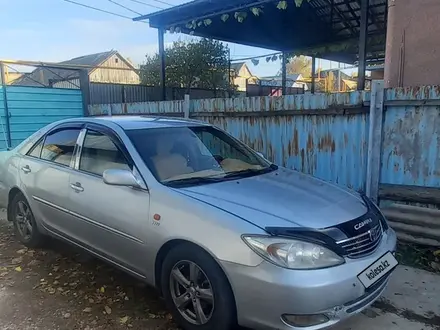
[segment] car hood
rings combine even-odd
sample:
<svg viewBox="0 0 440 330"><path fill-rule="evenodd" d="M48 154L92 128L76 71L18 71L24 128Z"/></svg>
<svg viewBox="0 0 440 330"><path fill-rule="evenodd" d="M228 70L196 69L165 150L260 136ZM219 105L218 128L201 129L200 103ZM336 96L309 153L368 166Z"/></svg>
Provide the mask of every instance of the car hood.
<svg viewBox="0 0 440 330"><path fill-rule="evenodd" d="M275 171L266 174L235 180L183 188L175 188L175 190L190 197L206 203L235 215L262 228L269 227L293 227L326 228L354 219L366 213L368 209L360 196L356 193L307 175L291 170L280 168Z"/></svg>

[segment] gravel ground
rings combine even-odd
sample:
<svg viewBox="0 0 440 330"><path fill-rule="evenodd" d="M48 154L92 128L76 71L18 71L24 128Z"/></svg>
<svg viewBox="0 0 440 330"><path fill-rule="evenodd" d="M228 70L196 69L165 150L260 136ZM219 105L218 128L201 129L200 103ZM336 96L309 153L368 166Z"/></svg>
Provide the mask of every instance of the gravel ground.
<svg viewBox="0 0 440 330"><path fill-rule="evenodd" d="M25 249L14 237L11 224L4 220L4 213L0 213L0 330L50 330L65 329L96 330L100 329L173 330L178 329L154 289L82 252L55 240L49 242L47 248L39 250ZM440 276L421 270L417 270L410 267L399 267L396 272L383 298L371 308L343 323L337 326L334 330L431 330L440 330Z"/></svg>

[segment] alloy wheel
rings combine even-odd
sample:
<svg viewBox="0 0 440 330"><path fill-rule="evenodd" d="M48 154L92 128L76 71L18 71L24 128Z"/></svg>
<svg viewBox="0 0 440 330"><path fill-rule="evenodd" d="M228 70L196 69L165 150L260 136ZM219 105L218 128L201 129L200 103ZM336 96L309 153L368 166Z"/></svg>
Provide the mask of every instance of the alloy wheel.
<svg viewBox="0 0 440 330"><path fill-rule="evenodd" d="M207 276L197 264L191 261L179 261L172 269L170 276L170 294L177 309L184 318L189 322L196 325L202 325L207 323L211 319L214 309L214 296L211 284Z"/></svg>
<svg viewBox="0 0 440 330"><path fill-rule="evenodd" d="M33 229L32 222L32 215L31 211L29 207L26 203L22 201L18 201L16 208L15 219L17 224L17 228L20 234L24 240L30 240L32 236Z"/></svg>

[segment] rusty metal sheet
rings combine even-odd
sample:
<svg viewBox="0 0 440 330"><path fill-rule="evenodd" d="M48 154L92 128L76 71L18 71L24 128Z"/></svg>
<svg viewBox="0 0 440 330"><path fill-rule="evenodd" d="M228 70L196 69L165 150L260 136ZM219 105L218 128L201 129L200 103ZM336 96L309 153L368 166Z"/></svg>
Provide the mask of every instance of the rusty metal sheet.
<svg viewBox="0 0 440 330"><path fill-rule="evenodd" d="M381 176L381 183L427 186L440 187L440 114L438 106L393 106L386 109L383 130L382 163Z"/></svg>
<svg viewBox="0 0 440 330"><path fill-rule="evenodd" d="M364 190L365 186L366 164L368 144L368 115L363 113L358 115L338 116L325 116L309 115L290 117L267 117L263 118L245 117L234 118L222 117L202 117L197 119L209 122L227 131L256 150L262 152L272 161L280 165L307 173L328 181L343 185L356 190Z"/></svg>

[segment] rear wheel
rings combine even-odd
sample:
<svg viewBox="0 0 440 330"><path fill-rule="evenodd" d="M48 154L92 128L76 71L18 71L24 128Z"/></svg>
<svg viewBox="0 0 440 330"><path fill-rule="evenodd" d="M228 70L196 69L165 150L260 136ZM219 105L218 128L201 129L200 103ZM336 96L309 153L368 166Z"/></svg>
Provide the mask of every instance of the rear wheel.
<svg viewBox="0 0 440 330"><path fill-rule="evenodd" d="M164 261L162 269L162 290L167 304L178 324L186 330L229 330L235 325L236 321L235 301L228 281L222 270L213 258L203 250L191 244L184 244L176 247L168 253Z"/></svg>
<svg viewBox="0 0 440 330"><path fill-rule="evenodd" d="M39 247L43 244L44 238L43 234L40 233L36 224L34 216L28 202L25 197L22 193L17 193L11 202L10 209L10 215L13 222L16 235L23 244L28 247L31 248Z"/></svg>

